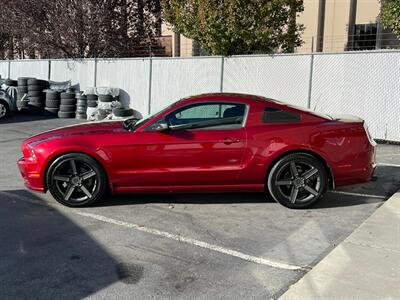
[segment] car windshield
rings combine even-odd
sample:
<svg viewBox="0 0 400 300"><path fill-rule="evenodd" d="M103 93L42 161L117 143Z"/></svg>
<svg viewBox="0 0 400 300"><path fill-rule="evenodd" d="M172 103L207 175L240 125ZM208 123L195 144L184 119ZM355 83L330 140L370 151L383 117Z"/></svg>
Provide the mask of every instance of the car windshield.
<svg viewBox="0 0 400 300"><path fill-rule="evenodd" d="M143 124L148 123L148 122L156 117L176 104L180 101L180 100L166 107L160 111L151 115L146 118L143 118L139 120L133 117L133 118L126 119L123 123L124 128L129 131L132 131L136 129Z"/></svg>

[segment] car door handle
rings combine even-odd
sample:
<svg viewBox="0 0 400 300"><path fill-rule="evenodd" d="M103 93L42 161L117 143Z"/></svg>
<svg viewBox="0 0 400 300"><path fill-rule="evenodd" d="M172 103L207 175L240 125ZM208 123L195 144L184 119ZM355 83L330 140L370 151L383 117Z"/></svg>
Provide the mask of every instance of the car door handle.
<svg viewBox="0 0 400 300"><path fill-rule="evenodd" d="M240 141L240 139L239 138L235 138L227 137L225 138L221 141L225 144L239 143Z"/></svg>

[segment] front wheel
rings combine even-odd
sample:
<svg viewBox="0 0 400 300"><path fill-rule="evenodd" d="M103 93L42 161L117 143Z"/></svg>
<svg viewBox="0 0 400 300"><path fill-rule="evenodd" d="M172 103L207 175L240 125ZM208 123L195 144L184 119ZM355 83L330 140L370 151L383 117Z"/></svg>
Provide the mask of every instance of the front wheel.
<svg viewBox="0 0 400 300"><path fill-rule="evenodd" d="M102 198L106 192L107 180L105 173L101 165L94 159L88 155L77 153L73 153L63 155L56 159L51 165L47 173L46 179L47 187L54 198L61 204L72 207L78 207L87 206L94 203Z"/></svg>
<svg viewBox="0 0 400 300"><path fill-rule="evenodd" d="M321 198L326 190L327 184L327 176L325 168L317 159L310 155L306 154L292 154L284 157L274 164L269 174L267 183L269 191L272 196L276 201L285 206L291 208L305 208L310 206Z"/></svg>

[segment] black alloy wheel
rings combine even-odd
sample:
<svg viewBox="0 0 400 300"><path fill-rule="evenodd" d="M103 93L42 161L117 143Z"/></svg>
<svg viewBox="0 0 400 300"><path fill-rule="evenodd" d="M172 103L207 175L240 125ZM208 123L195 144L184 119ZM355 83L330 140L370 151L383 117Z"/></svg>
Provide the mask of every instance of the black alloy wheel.
<svg viewBox="0 0 400 300"><path fill-rule="evenodd" d="M289 208L305 208L310 206L320 199L326 191L327 185L327 176L326 169L320 161L312 156L307 154L291 154L280 159L272 168L268 177L268 189L274 199L281 204Z"/></svg>
<svg viewBox="0 0 400 300"><path fill-rule="evenodd" d="M107 188L107 179L104 171L100 164L91 157L84 154L76 153L63 155L56 159L51 165L47 173L46 179L47 187L54 198L60 203L67 206L76 207L80 207L90 205L103 198Z"/></svg>

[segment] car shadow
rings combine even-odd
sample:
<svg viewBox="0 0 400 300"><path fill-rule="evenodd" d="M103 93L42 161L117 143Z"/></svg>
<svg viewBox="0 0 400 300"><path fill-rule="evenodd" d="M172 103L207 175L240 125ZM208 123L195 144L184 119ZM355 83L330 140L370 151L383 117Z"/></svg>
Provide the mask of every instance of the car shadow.
<svg viewBox="0 0 400 300"><path fill-rule="evenodd" d="M1 255L0 264L0 299L81 299L89 296L119 281L118 270L121 264L98 242L85 230L86 226L78 225L71 219L56 209L43 204L43 200L28 191L22 190L11 190L9 191L0 191L1 206L0 215L0 251Z"/></svg>
<svg viewBox="0 0 400 300"><path fill-rule="evenodd" d="M40 115L36 115L27 113L19 112L13 112L0 120L0 124L25 123L24 122L38 121L51 119L55 119L56 117Z"/></svg>
<svg viewBox="0 0 400 300"><path fill-rule="evenodd" d="M271 196L260 193L212 193L190 194L187 193L183 194L140 194L118 195L110 195L103 200L93 205L99 207L131 205L138 205L154 203L163 204L196 204L200 205L205 204L224 204L267 203L275 204L275 202ZM311 207L306 209L322 209L360 205L372 203L379 203L384 200L377 198L370 198L351 195L342 195L328 192L321 200Z"/></svg>

